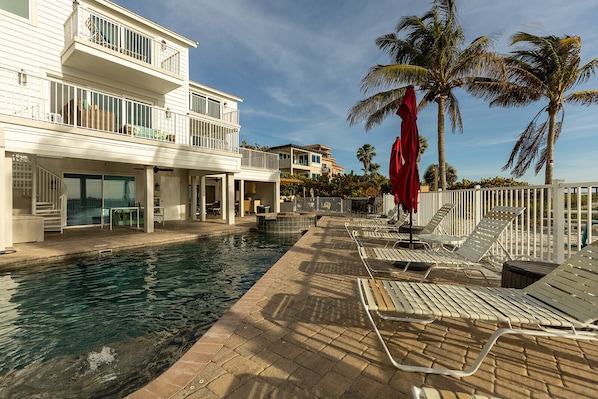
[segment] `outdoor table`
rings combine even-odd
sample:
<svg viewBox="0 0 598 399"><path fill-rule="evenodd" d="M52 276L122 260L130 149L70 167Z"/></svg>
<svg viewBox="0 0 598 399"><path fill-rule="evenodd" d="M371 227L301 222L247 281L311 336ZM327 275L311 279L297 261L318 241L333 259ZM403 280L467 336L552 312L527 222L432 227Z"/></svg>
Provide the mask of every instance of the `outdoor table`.
<svg viewBox="0 0 598 399"><path fill-rule="evenodd" d="M445 235L441 234L426 234L422 235L418 235L418 239L429 244L432 246L437 245L441 248L452 252L462 244L465 240L464 238L456 236ZM448 245L451 248L447 248Z"/></svg>
<svg viewBox="0 0 598 399"><path fill-rule="evenodd" d="M425 226L416 225L410 226L408 222L407 223L400 226L399 228L399 232L402 233L407 233L407 235L410 231L415 235L421 233Z"/></svg>
<svg viewBox="0 0 598 399"><path fill-rule="evenodd" d="M554 263L539 261L509 260L503 263L501 282L501 287L510 288L523 288L537 281L559 266L558 264Z"/></svg>
<svg viewBox="0 0 598 399"><path fill-rule="evenodd" d="M139 207L112 207L114 208L102 208L101 227L103 229L103 219L104 211L107 209L109 210L109 218L110 230L114 229L113 228L113 214L117 211L122 211L123 213L128 212L129 214L129 224L132 228L133 219L132 218L133 213L136 213L136 225L139 230Z"/></svg>

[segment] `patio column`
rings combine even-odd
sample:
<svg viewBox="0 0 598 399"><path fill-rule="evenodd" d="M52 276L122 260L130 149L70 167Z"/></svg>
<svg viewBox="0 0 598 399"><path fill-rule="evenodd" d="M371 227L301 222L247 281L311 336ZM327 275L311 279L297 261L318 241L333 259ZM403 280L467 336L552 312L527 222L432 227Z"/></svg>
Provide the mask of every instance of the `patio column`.
<svg viewBox="0 0 598 399"><path fill-rule="evenodd" d="M154 233L154 174L153 167L146 165L144 170L145 184L145 191L144 216L144 232L149 233Z"/></svg>
<svg viewBox="0 0 598 399"><path fill-rule="evenodd" d="M197 176L191 176L191 193L192 191L191 198L191 219L192 221L196 221L198 219L197 216L198 203L197 192L199 177Z"/></svg>
<svg viewBox="0 0 598 399"><path fill-rule="evenodd" d="M206 176L204 175L200 177L200 221L205 222L206 220Z"/></svg>
<svg viewBox="0 0 598 399"><path fill-rule="evenodd" d="M226 201L223 208L223 213L225 214L225 218L228 225L235 225L235 198L234 186L235 188L234 179L234 174L228 172L223 180L223 185L225 185L226 191Z"/></svg>
<svg viewBox="0 0 598 399"><path fill-rule="evenodd" d="M273 204L274 204L272 211L276 213L280 213L280 180L275 181L274 196L274 200Z"/></svg>
<svg viewBox="0 0 598 399"><path fill-rule="evenodd" d="M0 126L0 193L2 193L0 196L0 250L2 251L9 247L13 247L12 226L12 157L5 152L4 137L3 129Z"/></svg>
<svg viewBox="0 0 598 399"><path fill-rule="evenodd" d="M239 183L239 214L238 212L239 217L244 217L245 215L244 209L245 189L245 180L241 179Z"/></svg>

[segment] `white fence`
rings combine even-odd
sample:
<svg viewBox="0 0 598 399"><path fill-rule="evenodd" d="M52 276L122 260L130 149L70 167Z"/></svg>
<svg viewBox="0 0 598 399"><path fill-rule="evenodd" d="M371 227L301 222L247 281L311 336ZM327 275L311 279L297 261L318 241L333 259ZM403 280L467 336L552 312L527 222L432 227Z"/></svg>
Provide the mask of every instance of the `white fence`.
<svg viewBox="0 0 598 399"><path fill-rule="evenodd" d="M479 188L467 190L454 190L439 192L419 193L419 211L414 216L414 224L425 225L444 203L453 203L457 206L444 220L441 225L449 235L468 236L486 212L496 206L518 206L525 207L525 211L508 228L501 237L501 241L513 258L530 258L560 263L567 257L598 238L596 233L592 231L592 226L598 227L598 182L566 184L563 180L556 180L550 185L510 187L504 188ZM500 256L502 251L497 244L492 251L492 255Z"/></svg>

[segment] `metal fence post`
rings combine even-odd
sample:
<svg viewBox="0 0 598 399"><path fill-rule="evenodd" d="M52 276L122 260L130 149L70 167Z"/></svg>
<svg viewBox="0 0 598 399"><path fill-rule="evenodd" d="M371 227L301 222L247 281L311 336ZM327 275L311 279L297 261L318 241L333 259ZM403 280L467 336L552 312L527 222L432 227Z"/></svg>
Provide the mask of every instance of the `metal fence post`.
<svg viewBox="0 0 598 399"><path fill-rule="evenodd" d="M565 199L564 190L564 180L556 179L553 182L552 188L553 218L553 261L559 264L564 263L565 241L565 208L564 203Z"/></svg>

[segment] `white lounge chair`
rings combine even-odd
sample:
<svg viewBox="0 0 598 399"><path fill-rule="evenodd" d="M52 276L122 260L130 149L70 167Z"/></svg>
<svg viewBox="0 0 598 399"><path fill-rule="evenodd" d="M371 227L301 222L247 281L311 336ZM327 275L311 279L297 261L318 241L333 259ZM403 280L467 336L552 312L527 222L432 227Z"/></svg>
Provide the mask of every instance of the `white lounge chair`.
<svg viewBox="0 0 598 399"><path fill-rule="evenodd" d="M352 234L353 238L357 240L361 239L381 241L386 242L386 246L391 243L395 243L399 241L410 239L410 233L403 233L392 231L371 230L367 230L354 230ZM455 204L448 203L439 208L438 210L431 219L426 226L422 229L420 233L412 235L413 239L424 241L431 236L437 228L439 228L442 221L446 216L455 206Z"/></svg>
<svg viewBox="0 0 598 399"><path fill-rule="evenodd" d="M452 252L429 249L414 250L406 249L374 247L365 247L358 245L359 255L370 276L377 273L389 273L388 269L382 270L374 268L368 260L374 259L388 262L404 264L403 271L407 271L414 264L419 266L423 265L427 269L421 281L425 280L433 269L446 268L464 271L469 278L482 278L488 280L500 279L500 270L492 268L489 264L484 264L480 262L490 249L494 243L499 242L499 237L513 219L522 213L525 208L521 207L504 207L500 206L492 209L485 215L465 241L456 251ZM509 257L508 252L502 247Z"/></svg>
<svg viewBox="0 0 598 399"><path fill-rule="evenodd" d="M389 280L357 279L361 302L385 352L394 366L404 371L460 376L469 376L476 372L498 338L505 334L593 340L598 340L598 247L597 242L575 254L549 274L524 289L402 282ZM460 369L446 369L402 364L394 359L385 339L374 321L374 316L382 319L408 322L429 323L441 318L458 318L470 320L481 320L497 323L497 328L471 365Z"/></svg>
<svg viewBox="0 0 598 399"><path fill-rule="evenodd" d="M352 237L353 231L357 229L366 229L376 231L398 231L399 227L403 225L406 221L409 215L406 213L400 212L396 220L389 220L382 218L371 219L367 219L347 220L345 223L345 227L349 235Z"/></svg>

